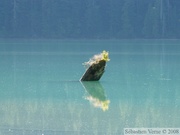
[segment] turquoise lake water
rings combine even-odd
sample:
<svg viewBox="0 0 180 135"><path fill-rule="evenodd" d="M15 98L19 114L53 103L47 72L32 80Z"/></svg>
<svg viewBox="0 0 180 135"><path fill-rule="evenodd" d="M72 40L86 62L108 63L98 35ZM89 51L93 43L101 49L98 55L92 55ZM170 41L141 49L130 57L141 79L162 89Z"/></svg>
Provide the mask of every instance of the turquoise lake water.
<svg viewBox="0 0 180 135"><path fill-rule="evenodd" d="M0 40L0 135L53 135L57 134L68 135L112 135L116 135L123 134L124 128L148 128L152 127L167 128L180 128L180 40L79 40ZM109 51L110 62L107 63L106 70L104 74L99 82L90 82L82 83L78 81L86 70L81 63L88 61L94 54L100 53L104 50ZM106 102L105 111L101 105Z"/></svg>

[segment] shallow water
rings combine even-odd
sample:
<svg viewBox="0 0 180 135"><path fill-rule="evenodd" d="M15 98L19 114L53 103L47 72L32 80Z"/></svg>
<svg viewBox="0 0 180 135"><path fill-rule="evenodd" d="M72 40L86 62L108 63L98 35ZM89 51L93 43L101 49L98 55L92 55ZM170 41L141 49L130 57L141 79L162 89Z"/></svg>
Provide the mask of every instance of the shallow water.
<svg viewBox="0 0 180 135"><path fill-rule="evenodd" d="M143 127L147 128L152 127L180 127L180 72L180 40L128 40L72 40L0 40L0 134L10 135L15 134L51 135L58 134L68 135L83 134L87 135L116 134L122 134L124 128ZM85 70L81 63L89 60L89 58L95 54L99 53L104 50L109 51L111 61L107 63L106 71L99 82L94 82L84 83L78 82ZM104 111L102 105L106 100L106 104Z"/></svg>

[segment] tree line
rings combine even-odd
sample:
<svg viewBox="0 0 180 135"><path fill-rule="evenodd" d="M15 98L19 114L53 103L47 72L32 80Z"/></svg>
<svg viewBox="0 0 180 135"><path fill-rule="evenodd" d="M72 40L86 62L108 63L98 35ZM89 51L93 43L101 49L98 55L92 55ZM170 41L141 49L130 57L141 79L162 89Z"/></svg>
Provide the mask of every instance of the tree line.
<svg viewBox="0 0 180 135"><path fill-rule="evenodd" d="M121 39L124 38L180 38L180 0L0 0L0 38L69 38L113 38Z"/></svg>

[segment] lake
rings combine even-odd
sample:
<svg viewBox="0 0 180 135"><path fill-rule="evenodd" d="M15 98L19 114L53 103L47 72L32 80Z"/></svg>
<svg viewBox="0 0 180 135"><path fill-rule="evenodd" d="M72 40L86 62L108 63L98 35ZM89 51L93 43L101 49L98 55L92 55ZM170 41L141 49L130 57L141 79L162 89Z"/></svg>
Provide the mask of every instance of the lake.
<svg viewBox="0 0 180 135"><path fill-rule="evenodd" d="M0 134L13 135L17 134L20 135L53 135L57 134L68 135L118 135L123 134L124 128L180 128L180 85L180 40L51 40L1 39L0 42ZM82 63L87 61L95 54L101 53L104 50L109 51L110 61L107 63L106 70L99 82L80 82L79 80L85 71Z"/></svg>

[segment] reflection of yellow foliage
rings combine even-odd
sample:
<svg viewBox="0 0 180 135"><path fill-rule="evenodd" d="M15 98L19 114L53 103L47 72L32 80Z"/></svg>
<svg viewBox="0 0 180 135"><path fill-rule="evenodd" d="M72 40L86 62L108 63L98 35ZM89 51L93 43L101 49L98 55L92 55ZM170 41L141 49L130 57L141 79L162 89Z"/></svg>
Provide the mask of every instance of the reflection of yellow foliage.
<svg viewBox="0 0 180 135"><path fill-rule="evenodd" d="M107 61L105 62L110 61L109 56L109 52L108 52L104 50L102 53L102 60L103 60Z"/></svg>
<svg viewBox="0 0 180 135"><path fill-rule="evenodd" d="M95 107L100 108L104 111L106 111L110 108L109 107L110 100L108 100L102 101L98 99L91 96L89 96L85 98L90 101L93 105Z"/></svg>
<svg viewBox="0 0 180 135"><path fill-rule="evenodd" d="M110 101L108 100L104 101L102 101L102 107L103 111L105 111L109 109L109 105Z"/></svg>

